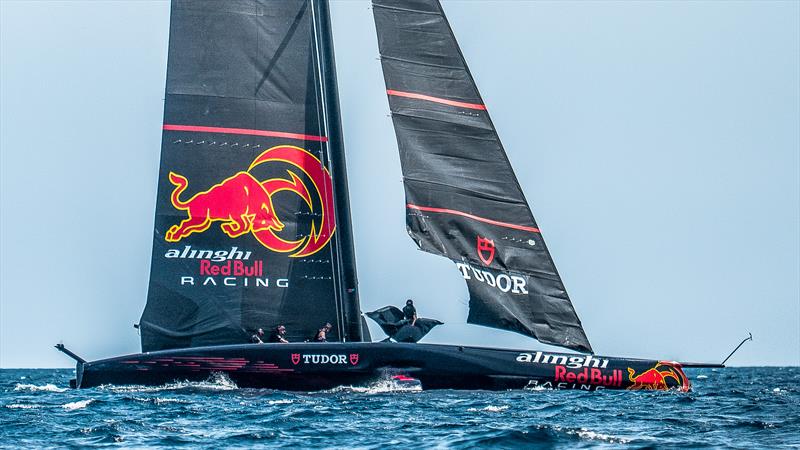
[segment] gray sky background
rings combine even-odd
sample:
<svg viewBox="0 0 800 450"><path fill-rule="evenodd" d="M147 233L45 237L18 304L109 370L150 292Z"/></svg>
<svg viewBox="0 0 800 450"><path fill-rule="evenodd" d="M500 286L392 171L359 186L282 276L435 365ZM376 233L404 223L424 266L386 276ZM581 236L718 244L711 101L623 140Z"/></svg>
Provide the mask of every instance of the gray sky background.
<svg viewBox="0 0 800 450"><path fill-rule="evenodd" d="M750 330L756 339L732 360L737 365L798 365L800 361L800 12L799 2L601 2L445 1L446 12L595 350L601 354L718 362ZM72 362L51 347L60 340L89 360L139 351L138 337L131 325L139 320L147 292L165 80L169 9L167 2L0 1L0 207L0 367L67 367ZM535 349L546 347L519 335L465 324L467 291L452 262L418 251L405 232L401 172L380 69L373 21L367 1L334 1L332 11L351 190L362 307L367 310L415 297L421 314L448 322L431 333L427 342L476 344Z"/></svg>

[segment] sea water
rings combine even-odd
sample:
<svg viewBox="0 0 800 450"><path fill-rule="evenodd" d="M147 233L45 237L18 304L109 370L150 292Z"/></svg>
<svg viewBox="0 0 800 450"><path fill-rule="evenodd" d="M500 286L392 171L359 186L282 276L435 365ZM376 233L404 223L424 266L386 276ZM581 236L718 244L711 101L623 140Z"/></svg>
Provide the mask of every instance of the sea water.
<svg viewBox="0 0 800 450"><path fill-rule="evenodd" d="M84 390L68 389L74 370L12 369L0 371L0 448L37 448L70 446L246 448L263 447L339 448L430 447L455 448L492 447L496 448L671 447L733 447L746 449L800 447L800 368L767 368L687 369L695 389L691 393L661 392L519 390L499 392L477 391L421 391L417 385L386 380L366 386L344 387L322 392L299 393L239 388L222 374L202 383L178 382L156 387L110 385Z"/></svg>

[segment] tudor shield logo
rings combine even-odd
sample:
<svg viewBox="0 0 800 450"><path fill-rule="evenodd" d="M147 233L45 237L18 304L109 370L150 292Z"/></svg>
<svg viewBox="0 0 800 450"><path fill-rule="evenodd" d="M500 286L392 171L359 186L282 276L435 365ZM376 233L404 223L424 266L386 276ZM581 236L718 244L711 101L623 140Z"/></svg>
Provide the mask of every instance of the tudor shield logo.
<svg viewBox="0 0 800 450"><path fill-rule="evenodd" d="M359 354L354 353L352 354L291 354L291 360L294 365L304 364L305 365L347 365L348 363L355 366L360 360Z"/></svg>
<svg viewBox="0 0 800 450"><path fill-rule="evenodd" d="M482 263L487 266L490 266L494 258L495 254L495 246L493 240L479 236L477 238L477 254Z"/></svg>

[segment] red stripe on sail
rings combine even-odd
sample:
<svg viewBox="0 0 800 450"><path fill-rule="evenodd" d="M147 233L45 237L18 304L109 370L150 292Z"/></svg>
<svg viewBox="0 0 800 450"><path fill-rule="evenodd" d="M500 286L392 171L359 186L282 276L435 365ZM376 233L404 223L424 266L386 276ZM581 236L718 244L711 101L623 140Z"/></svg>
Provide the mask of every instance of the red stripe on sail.
<svg viewBox="0 0 800 450"><path fill-rule="evenodd" d="M460 211L449 209L429 207L420 206L412 204L407 204L407 208L414 209L421 211L440 213L455 215L468 218L485 223L498 226L519 230L532 232L536 233L540 233L540 229L533 227L518 225L494 220L477 216Z"/></svg>
<svg viewBox="0 0 800 450"><path fill-rule="evenodd" d="M248 135L274 137L294 139L308 141L327 142L328 138L324 136L318 136L276 131L235 128L214 127L204 126L183 125L169 124L163 124L163 130L174 131L201 132Z"/></svg>
<svg viewBox="0 0 800 450"><path fill-rule="evenodd" d="M400 91L388 89L387 94L392 96L396 96L409 98L429 101L446 105L459 107L478 110L485 110L487 109L485 105L481 104L462 102L421 94Z"/></svg>

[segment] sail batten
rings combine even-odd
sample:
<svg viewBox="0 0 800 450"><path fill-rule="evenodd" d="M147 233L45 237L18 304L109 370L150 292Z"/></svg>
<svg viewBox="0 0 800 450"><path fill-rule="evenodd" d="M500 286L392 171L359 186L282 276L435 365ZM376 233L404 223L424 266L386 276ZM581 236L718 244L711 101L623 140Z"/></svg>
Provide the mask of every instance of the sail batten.
<svg viewBox="0 0 800 450"><path fill-rule="evenodd" d="M591 347L542 237L472 76L438 0L372 0L387 95L397 139L404 179L408 232L421 249L453 260L467 284L470 294L468 322L518 332L546 343L591 353Z"/></svg>

